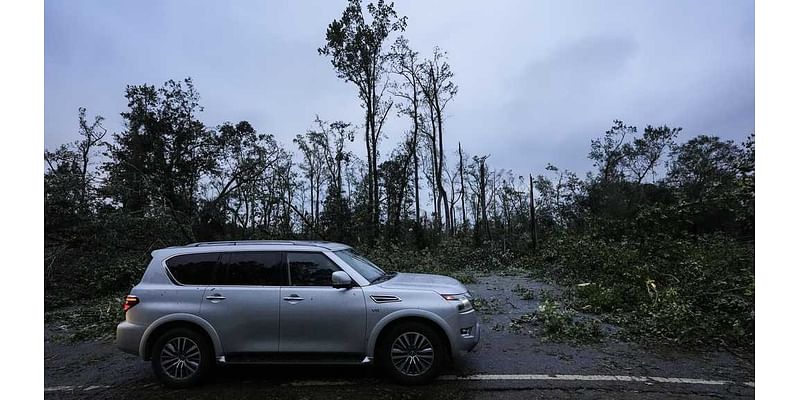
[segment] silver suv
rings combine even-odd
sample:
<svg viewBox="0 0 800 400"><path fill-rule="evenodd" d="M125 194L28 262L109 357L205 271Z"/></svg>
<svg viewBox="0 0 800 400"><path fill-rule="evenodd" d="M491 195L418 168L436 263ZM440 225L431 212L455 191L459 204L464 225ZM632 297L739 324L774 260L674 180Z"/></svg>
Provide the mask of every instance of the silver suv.
<svg viewBox="0 0 800 400"><path fill-rule="evenodd" d="M238 241L201 243L155 250L141 282L132 289L124 304L126 319L117 326L117 347L150 361L158 379L170 387L186 387L200 382L216 364L261 363L361 364L375 362L399 383L416 384L431 381L454 356L473 349L479 341L480 325L466 288L454 278L437 275L385 272L348 246L339 243L304 241Z"/></svg>

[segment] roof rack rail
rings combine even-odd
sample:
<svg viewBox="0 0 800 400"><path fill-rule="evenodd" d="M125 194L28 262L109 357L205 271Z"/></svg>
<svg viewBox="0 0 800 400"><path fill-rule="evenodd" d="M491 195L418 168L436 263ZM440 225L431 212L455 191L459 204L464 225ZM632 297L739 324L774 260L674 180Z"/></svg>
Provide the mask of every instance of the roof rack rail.
<svg viewBox="0 0 800 400"><path fill-rule="evenodd" d="M188 244L184 247L198 247L207 246L236 245L242 245L263 244L286 245L292 245L297 244L289 241L269 240L241 240L239 241L217 241L199 242Z"/></svg>

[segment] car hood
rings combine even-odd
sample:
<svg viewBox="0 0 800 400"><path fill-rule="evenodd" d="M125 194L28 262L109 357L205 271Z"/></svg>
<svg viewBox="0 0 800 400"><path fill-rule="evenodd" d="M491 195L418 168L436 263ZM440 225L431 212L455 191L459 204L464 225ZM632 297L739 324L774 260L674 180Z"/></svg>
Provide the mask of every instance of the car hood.
<svg viewBox="0 0 800 400"><path fill-rule="evenodd" d="M398 273L396 276L378 286L389 289L416 289L431 290L441 294L459 294L467 292L466 287L457 280L446 276L429 274L407 273Z"/></svg>

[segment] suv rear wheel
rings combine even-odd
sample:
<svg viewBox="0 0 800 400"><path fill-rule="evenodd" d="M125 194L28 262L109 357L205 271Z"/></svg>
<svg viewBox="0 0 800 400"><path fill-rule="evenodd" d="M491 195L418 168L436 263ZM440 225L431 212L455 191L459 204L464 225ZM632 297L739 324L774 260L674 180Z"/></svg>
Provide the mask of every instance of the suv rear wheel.
<svg viewBox="0 0 800 400"><path fill-rule="evenodd" d="M192 386L201 382L210 370L213 364L213 354L206 338L201 334L194 330L186 328L175 328L167 331L159 337L153 347L151 355L151 363L156 376L164 385L174 388L182 388Z"/></svg>
<svg viewBox="0 0 800 400"><path fill-rule="evenodd" d="M445 352L444 343L438 332L426 325L418 322L400 323L391 329L384 338L378 348L378 361L391 378L399 383L413 385L427 383L434 379L441 371L445 358Z"/></svg>

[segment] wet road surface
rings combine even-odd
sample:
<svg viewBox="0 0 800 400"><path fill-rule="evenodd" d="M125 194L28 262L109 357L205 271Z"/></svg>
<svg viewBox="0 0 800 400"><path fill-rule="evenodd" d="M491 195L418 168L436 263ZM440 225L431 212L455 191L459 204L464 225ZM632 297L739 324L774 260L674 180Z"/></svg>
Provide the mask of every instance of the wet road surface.
<svg viewBox="0 0 800 400"><path fill-rule="evenodd" d="M161 399L187 398L210 399L228 398L345 399L349 400L382 398L397 399L433 398L440 399L548 399L571 398L656 399L751 398L755 396L753 362L726 352L690 352L679 349L653 349L609 339L597 344L582 345L541 341L525 329L509 329L511 320L536 310L540 293L559 289L519 276L489 276L468 285L472 294L490 305L483 314L481 343L473 352L463 355L452 369L433 384L417 387L405 387L391 384L370 366L227 366L217 368L212 379L201 387L183 390L168 390L157 384L147 362L120 352L108 341L65 343L52 339L52 332L46 332L45 351L45 398L116 398ZM534 295L525 301L515 289L519 286L530 289ZM614 327L606 325L605 330L614 331Z"/></svg>

